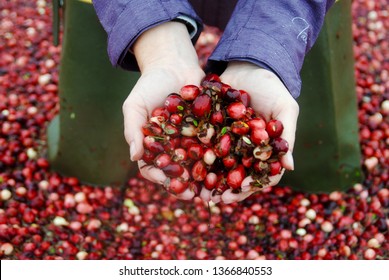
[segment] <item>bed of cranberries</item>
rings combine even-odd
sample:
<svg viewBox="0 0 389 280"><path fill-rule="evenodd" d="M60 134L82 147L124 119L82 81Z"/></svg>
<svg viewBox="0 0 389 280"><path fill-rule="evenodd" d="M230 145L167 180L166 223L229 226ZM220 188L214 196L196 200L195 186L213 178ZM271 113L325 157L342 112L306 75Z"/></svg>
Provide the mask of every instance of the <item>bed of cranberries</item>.
<svg viewBox="0 0 389 280"><path fill-rule="evenodd" d="M48 123L58 111L57 85L60 48L52 46L50 3L45 1L0 0L0 136L0 259L389 259L388 231L389 221L388 215L389 197L388 183L389 169L389 42L388 37L389 17L387 0L354 0L352 4L356 85L359 104L360 141L365 173L364 181L348 188L346 192L333 192L329 194L312 194L293 191L292 187L272 187L239 203L226 204L210 204L210 214L206 204L197 197L190 204L177 200L159 187L139 177L130 178L124 191L109 187L97 188L82 184L75 178L61 176L52 171L45 156L46 144L45 132ZM215 43L217 36L211 34L200 39L199 51L206 56L210 49L205 45Z"/></svg>

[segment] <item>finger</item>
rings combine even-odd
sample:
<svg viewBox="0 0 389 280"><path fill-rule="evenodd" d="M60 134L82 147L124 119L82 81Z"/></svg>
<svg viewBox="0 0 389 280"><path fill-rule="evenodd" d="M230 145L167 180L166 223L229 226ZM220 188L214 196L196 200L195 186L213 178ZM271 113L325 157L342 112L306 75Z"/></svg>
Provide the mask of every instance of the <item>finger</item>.
<svg viewBox="0 0 389 280"><path fill-rule="evenodd" d="M280 174L274 175L275 176L271 176L267 177L269 178L269 183L265 185L263 185L263 188L267 188L268 187L277 185L280 181L285 171L285 169L283 169Z"/></svg>
<svg viewBox="0 0 389 280"><path fill-rule="evenodd" d="M138 166L141 174L144 178L155 183L160 184L164 184L167 178L163 171L151 165L147 165L143 160L139 160L138 162Z"/></svg>
<svg viewBox="0 0 389 280"><path fill-rule="evenodd" d="M251 195L266 188L277 185L281 179L284 173L284 170L282 170L281 173L273 176L269 176L269 183L264 185L259 186L255 186L255 184L250 184L255 181L254 180L251 176L246 177L243 181L241 185L242 192L237 195L234 199L237 199L237 202L241 201L245 199Z"/></svg>
<svg viewBox="0 0 389 280"><path fill-rule="evenodd" d="M254 193L260 191L265 187L261 186L256 186L250 183L254 182L254 180L251 176L247 176L242 182L241 187L242 191L243 192L239 193L238 201L242 201Z"/></svg>
<svg viewBox="0 0 389 280"><path fill-rule="evenodd" d="M136 102L136 98L131 98L129 97L126 101L123 106L124 124L124 135L127 142L130 146L130 152L131 160L134 161L140 160L142 156L144 151L143 146L143 140L144 136L142 132L142 126L146 123L147 119L147 110Z"/></svg>
<svg viewBox="0 0 389 280"><path fill-rule="evenodd" d="M195 194L196 193L192 190L188 188L183 192L181 193L176 195L177 198L183 200L190 200L194 198Z"/></svg>
<svg viewBox="0 0 389 280"><path fill-rule="evenodd" d="M254 180L251 176L247 176L242 182L241 185L241 189L242 191L238 193L233 192L231 188L223 192L220 199L223 203L228 204L241 201L245 199L255 192L259 191L261 189L260 187L256 187L251 184Z"/></svg>
<svg viewBox="0 0 389 280"><path fill-rule="evenodd" d="M253 186L250 184L255 181L254 180L251 176L248 176L242 181L241 186L242 192L248 192L252 191Z"/></svg>
<svg viewBox="0 0 389 280"><path fill-rule="evenodd" d="M201 190L200 195L199 193L199 197L204 201L207 202L211 201L211 191L206 189L204 186Z"/></svg>
<svg viewBox="0 0 389 280"><path fill-rule="evenodd" d="M232 189L226 189L221 196L221 201L225 204L230 204L239 201L240 197L240 193L236 193L232 192Z"/></svg>
<svg viewBox="0 0 389 280"><path fill-rule="evenodd" d="M281 162L284 168L290 170L294 170L294 162L292 154L293 152L295 140L296 128L299 111L297 103L293 99L293 101L282 109L276 117L279 120L283 123L284 128L283 132L281 136L283 138L287 141L289 145L289 149L287 153L281 158Z"/></svg>
<svg viewBox="0 0 389 280"><path fill-rule="evenodd" d="M239 198L238 198L237 202L243 201L244 200L256 192L260 191L258 190L250 192L243 193L243 192L239 194Z"/></svg>
<svg viewBox="0 0 389 280"><path fill-rule="evenodd" d="M211 201L216 204L220 202L221 200L221 194L218 194L214 193L216 194L211 194Z"/></svg>

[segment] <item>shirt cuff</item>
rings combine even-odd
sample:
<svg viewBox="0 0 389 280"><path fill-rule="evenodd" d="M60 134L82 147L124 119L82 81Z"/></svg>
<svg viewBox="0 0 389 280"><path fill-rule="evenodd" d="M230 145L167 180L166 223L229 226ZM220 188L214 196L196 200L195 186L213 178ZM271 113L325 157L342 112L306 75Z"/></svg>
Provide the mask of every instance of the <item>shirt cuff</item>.
<svg viewBox="0 0 389 280"><path fill-rule="evenodd" d="M235 38L222 38L209 59L209 63L208 68L212 71L219 73L224 71L229 61L245 61L250 62L260 67L274 72L281 80L295 99L299 96L301 88L301 80L299 72L292 59L285 48L274 38L263 32L256 30L254 37L252 30L243 28ZM246 39L250 37L250 41Z"/></svg>
<svg viewBox="0 0 389 280"><path fill-rule="evenodd" d="M115 23L108 32L108 52L111 63L115 66L119 66L127 70L138 71L139 69L134 55L129 52L129 50L139 36L144 32L160 24L177 19L184 20L194 27L191 31L191 37L193 44L196 42L201 32L202 22L193 9L190 4L186 1L169 0L163 1L153 1L151 6L150 1L140 0L133 0L130 5L126 6L117 18ZM178 18L183 17L183 19Z"/></svg>
<svg viewBox="0 0 389 280"><path fill-rule="evenodd" d="M175 21L181 22L183 23L187 26L189 34L191 39L195 38L195 37L198 33L199 28L195 20L187 16L183 15L179 15L176 19L172 20Z"/></svg>

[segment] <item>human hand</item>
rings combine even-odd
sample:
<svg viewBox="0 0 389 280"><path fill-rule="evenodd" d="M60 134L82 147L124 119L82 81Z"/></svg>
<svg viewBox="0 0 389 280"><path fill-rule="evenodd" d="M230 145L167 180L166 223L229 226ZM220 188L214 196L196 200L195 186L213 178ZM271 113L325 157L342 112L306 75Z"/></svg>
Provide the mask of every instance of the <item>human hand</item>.
<svg viewBox="0 0 389 280"><path fill-rule="evenodd" d="M272 119L280 120L284 126L284 130L281 136L289 143L289 150L281 159L281 163L286 170L294 170L294 164L292 155L295 139L296 124L299 112L299 107L297 103L286 88L280 79L273 73L267 70L260 68L252 63L235 61L230 63L225 71L221 76L222 81L234 88L247 91L251 97L251 106L256 112L260 114L268 121ZM220 199L225 203L230 203L244 200L249 196L254 193L261 190L261 188L252 186L249 183L253 181L252 179L246 179L241 193L235 194L229 191L224 192ZM270 183L264 187L274 186L281 180L283 173L278 175L269 177Z"/></svg>
<svg viewBox="0 0 389 280"><path fill-rule="evenodd" d="M153 28L147 31L140 36L134 46L134 52L142 75L123 104L124 126L124 132L126 140L130 146L131 160L138 161L138 166L143 177L151 181L162 185L168 177L159 169L152 166L148 166L141 159L144 151L143 146L143 138L142 127L147 121L154 109L162 106L168 94L174 92L178 92L181 87L188 84L199 84L204 75L198 63L197 55L192 45L186 28L183 24L175 22L168 22Z"/></svg>

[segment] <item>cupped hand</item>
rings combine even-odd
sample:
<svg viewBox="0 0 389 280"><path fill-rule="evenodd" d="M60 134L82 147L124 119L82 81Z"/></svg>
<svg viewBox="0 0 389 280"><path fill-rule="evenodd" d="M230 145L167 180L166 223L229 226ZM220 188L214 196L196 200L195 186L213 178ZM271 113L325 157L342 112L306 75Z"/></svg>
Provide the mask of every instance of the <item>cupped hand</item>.
<svg viewBox="0 0 389 280"><path fill-rule="evenodd" d="M236 62L230 62L227 68L221 76L221 80L225 83L236 89L247 91L251 97L251 107L268 121L273 118L279 120L284 124L284 129L281 137L285 139L289 144L289 151L281 158L281 162L284 168L288 170L294 170L294 165L292 153L295 141L295 135L297 120L299 112L299 106L282 82L275 74L267 70L260 68L252 63L235 61ZM237 194L230 192L224 192L220 199L225 203L241 201L245 199L252 194L263 189L249 184L253 179L247 178L244 182L241 193ZM283 173L270 177L270 183L264 187L274 186L281 180Z"/></svg>
<svg viewBox="0 0 389 280"><path fill-rule="evenodd" d="M166 22L150 29L144 32L136 41L132 49L141 72L140 78L123 104L124 126L124 132L126 140L130 147L131 160L138 161L139 168L143 177L153 182L160 184L164 184L167 178L161 170L146 164L141 160L144 152L143 145L144 136L142 132L142 126L146 123L152 112L155 108L163 106L166 97L171 93L179 91L182 86L189 84L199 84L204 75L204 73L199 65L198 58L185 25L177 22Z"/></svg>
<svg viewBox="0 0 389 280"><path fill-rule="evenodd" d="M184 25L176 22L171 22L162 24L143 33L132 48L141 71L140 78L123 105L125 137L130 147L131 160L137 161L143 177L158 184L165 184L170 182L163 171L145 163L142 158L144 152L142 127L147 121L154 109L162 106L168 94L174 92L178 92L182 86L190 84L199 85L205 74L199 66L197 56ZM273 73L246 62L230 62L227 68L221 77L223 82L235 88L247 91L251 97L251 105L255 111L259 113L268 120L273 119L279 119L284 125L284 130L281 136L289 142L289 152L282 157L281 162L286 169L294 170L292 154L294 144L296 125L299 109L297 104L279 78ZM260 189L250 185L251 177L244 179L244 185L241 193L237 194L227 191L217 200L228 203L241 201ZM271 177L268 186L277 185L283 174ZM193 193L185 192L177 197L186 200L193 197Z"/></svg>
<svg viewBox="0 0 389 280"><path fill-rule="evenodd" d="M146 166L145 162L141 160L144 151L143 146L143 140L144 136L142 130L142 126L146 123L152 112L155 108L163 106L165 99L169 93L178 92L181 87L188 84L199 84L204 74L200 68L196 69L188 69L180 71L169 69L165 67L159 67L143 73L137 83L124 103L123 107L125 135L127 141L130 147L131 160L138 161L138 163L142 176L151 181L159 184L163 184L167 178L161 170L150 165Z"/></svg>

